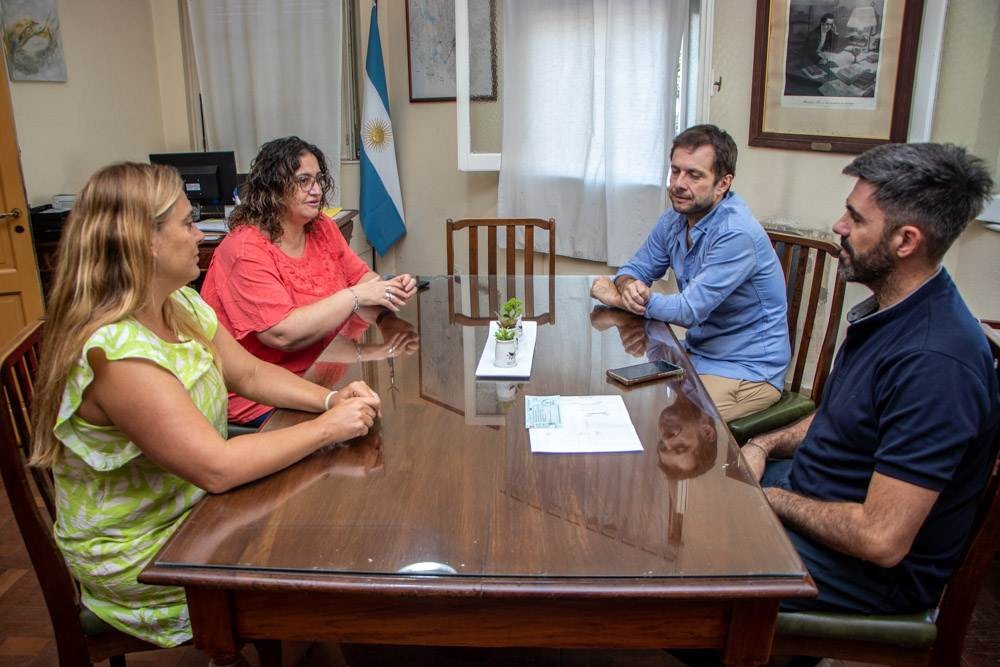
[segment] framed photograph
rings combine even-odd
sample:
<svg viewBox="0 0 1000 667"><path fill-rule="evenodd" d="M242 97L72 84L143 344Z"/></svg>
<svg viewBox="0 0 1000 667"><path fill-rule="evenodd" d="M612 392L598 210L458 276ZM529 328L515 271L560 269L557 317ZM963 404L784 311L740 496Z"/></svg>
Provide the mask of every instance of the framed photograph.
<svg viewBox="0 0 1000 667"><path fill-rule="evenodd" d="M749 141L751 146L843 153L859 153L881 143L906 142L924 0L757 0Z"/></svg>
<svg viewBox="0 0 1000 667"><path fill-rule="evenodd" d="M410 102L455 101L456 92L455 43L455 21L454 0L406 0L407 34ZM468 4L470 28L470 71L471 99L475 101L495 101L497 97L497 53L496 0L470 0Z"/></svg>

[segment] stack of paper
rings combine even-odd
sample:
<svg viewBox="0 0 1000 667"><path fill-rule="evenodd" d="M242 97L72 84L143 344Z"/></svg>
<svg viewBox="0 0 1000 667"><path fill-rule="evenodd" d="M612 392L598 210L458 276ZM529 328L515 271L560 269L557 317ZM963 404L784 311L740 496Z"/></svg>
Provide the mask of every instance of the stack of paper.
<svg viewBox="0 0 1000 667"><path fill-rule="evenodd" d="M599 395L595 396L525 396L525 419L528 430L532 453L582 453L642 451L642 446L621 395Z"/></svg>
<svg viewBox="0 0 1000 667"><path fill-rule="evenodd" d="M53 196L52 203L52 209L59 211L71 210L75 202L75 194L58 194Z"/></svg>
<svg viewBox="0 0 1000 667"><path fill-rule="evenodd" d="M228 230L228 226L225 220L221 219L206 219L196 222L197 226L203 233L210 234L226 234Z"/></svg>

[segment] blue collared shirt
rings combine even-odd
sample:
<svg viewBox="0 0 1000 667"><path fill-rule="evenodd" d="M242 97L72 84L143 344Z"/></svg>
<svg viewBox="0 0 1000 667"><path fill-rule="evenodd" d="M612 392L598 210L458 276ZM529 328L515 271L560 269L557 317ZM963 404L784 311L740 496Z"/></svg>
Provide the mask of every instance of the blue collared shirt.
<svg viewBox="0 0 1000 667"><path fill-rule="evenodd" d="M787 304L785 283L779 262L765 231L753 216L743 199L730 190L715 208L690 230L691 244L688 248L686 216L669 208L661 217L644 243L614 277L629 276L648 284L664 276L668 268L673 268L680 292L672 295L652 294L644 316L687 327L685 344L697 372L736 379L767 382L781 391L790 358L790 349L787 330Z"/></svg>

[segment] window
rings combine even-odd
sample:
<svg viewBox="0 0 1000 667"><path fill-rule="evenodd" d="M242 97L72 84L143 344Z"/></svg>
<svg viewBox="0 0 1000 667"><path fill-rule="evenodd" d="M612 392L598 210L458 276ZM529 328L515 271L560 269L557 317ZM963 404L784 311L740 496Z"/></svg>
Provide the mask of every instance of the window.
<svg viewBox="0 0 1000 667"><path fill-rule="evenodd" d="M681 129L708 120L708 103L711 87L711 27L713 18L714 0L689 0L688 25L684 35L680 62L677 73L675 134ZM472 104L483 104L469 100L469 3L483 0L455 0L457 117L458 169L464 171L500 171L501 152L481 152L476 150L474 135L477 130L472 111ZM503 25L498 27L498 39L503 39ZM498 61L497 68L502 71L503 63Z"/></svg>
<svg viewBox="0 0 1000 667"><path fill-rule="evenodd" d="M237 151L238 167L245 170L261 142L292 133L319 145L331 160L351 161L359 159L359 0L341 0L337 3L296 0L257 2L250 0L235 0L224 5L188 0L179 2L183 26L182 41L192 146L197 150L232 148ZM317 44L308 56L286 46L301 41ZM327 108L339 104L339 113L315 113L316 106ZM340 40L328 39L330 34L342 36Z"/></svg>

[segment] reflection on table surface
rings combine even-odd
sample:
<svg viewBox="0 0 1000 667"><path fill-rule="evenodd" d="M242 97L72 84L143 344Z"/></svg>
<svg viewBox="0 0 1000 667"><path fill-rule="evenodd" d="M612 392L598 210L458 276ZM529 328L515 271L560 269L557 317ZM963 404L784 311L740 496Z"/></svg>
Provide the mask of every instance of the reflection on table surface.
<svg viewBox="0 0 1000 667"><path fill-rule="evenodd" d="M332 386L362 377L384 397L382 422L366 438L324 449L287 470L227 494L206 499L159 556L157 564L360 574L392 574L413 565L472 577L804 577L804 569L760 491L740 467L738 451L670 329L663 324L594 306L587 277L542 277L514 286L518 297L533 289L533 306L550 320L539 326L531 378L528 382L477 382L473 374L486 338L487 324L461 324L454 315L468 312L472 300L512 297L505 284L438 277L399 314L419 331L419 344L393 358L346 362L341 351L320 358L309 376ZM551 455L531 454L524 422L525 394L544 395L621 394L645 450L636 453ZM625 388L605 378L607 368L661 358L685 367L684 377ZM280 410L265 428L287 427L309 416ZM378 349L380 340L373 326L355 349Z"/></svg>

